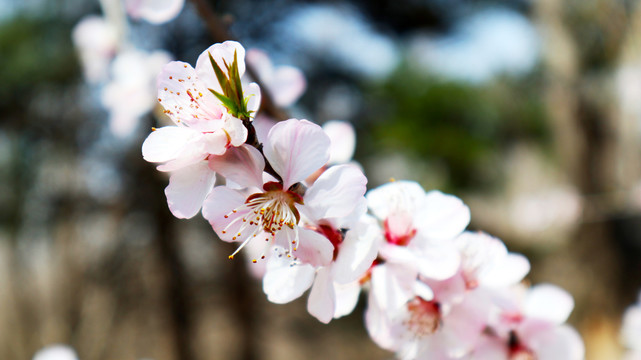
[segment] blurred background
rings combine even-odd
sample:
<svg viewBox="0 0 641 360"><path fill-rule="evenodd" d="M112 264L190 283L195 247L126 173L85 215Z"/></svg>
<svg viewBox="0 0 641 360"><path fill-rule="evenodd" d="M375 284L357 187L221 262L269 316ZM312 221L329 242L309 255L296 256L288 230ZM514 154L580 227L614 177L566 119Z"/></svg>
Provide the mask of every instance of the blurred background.
<svg viewBox="0 0 641 360"><path fill-rule="evenodd" d="M501 238L510 250L526 254L532 263L531 283L549 282L562 286L574 296L577 305L570 319L585 339L588 359L614 359L620 357L619 332L622 311L636 299L641 283L641 2L634 0L352 0L320 1L188 0L177 18L160 26L130 17L124 26L129 48L144 51L166 50L155 61L161 65L171 58L195 64L196 56L226 33L247 47L263 49L276 65L293 65L303 70L308 88L299 101L285 111L292 116L322 123L335 119L351 121L357 132L356 160L364 166L370 189L393 178L415 180L428 189L439 189L459 196L472 208L472 229L486 231ZM137 102L143 91L128 83L125 69L149 73L152 90L155 65L103 64L95 58L96 71L81 67L82 46L100 48L99 41L72 29L87 15L113 17L114 10L94 0L0 0L0 359L30 359L39 348L56 342L72 345L83 360L112 359L200 360L205 359L388 359L393 356L370 341L363 326L362 305L350 316L322 325L305 312L305 298L288 305L268 304L259 282L248 275L244 262L227 260L233 248L219 241L205 219L177 220L169 213L163 191L168 178L142 159L140 146L152 127L163 123L161 108L121 109ZM215 17L203 17L203 5L214 12ZM108 90L116 80L125 77L124 85ZM110 84L99 77L109 73Z"/></svg>

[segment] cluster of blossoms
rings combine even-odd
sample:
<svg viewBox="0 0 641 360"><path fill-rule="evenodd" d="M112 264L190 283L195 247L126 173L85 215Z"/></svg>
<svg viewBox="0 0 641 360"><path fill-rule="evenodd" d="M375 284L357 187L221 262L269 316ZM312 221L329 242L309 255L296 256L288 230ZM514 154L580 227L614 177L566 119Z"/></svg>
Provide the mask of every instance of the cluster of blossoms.
<svg viewBox="0 0 641 360"><path fill-rule="evenodd" d="M369 291L365 324L372 339L382 347L395 352L401 359L583 359L583 342L575 330L564 324L574 305L571 295L554 285L540 285L528 288L521 283L531 267L524 256L508 252L502 241L483 233L465 231L470 221L470 209L456 197L436 191L425 192L416 182L394 181L366 193L367 179L358 165L350 162L354 144L353 129L344 123L330 122L323 128L307 120L292 119L274 123L268 130L258 131L254 121L261 102L260 87L245 77L245 49L235 41L213 45L200 55L195 66L176 60L164 66L157 79L158 100L175 125L154 129L142 146L144 160L159 163L158 170L171 173L166 195L171 212L178 218L191 218L201 211L221 240L239 244L231 259L242 250L254 275L262 278L263 290L271 302L288 303L308 291L307 311L324 324L352 312L363 289ZM224 184L215 183L217 176L225 179ZM288 96L275 94L276 99Z"/></svg>
<svg viewBox="0 0 641 360"><path fill-rule="evenodd" d="M135 130L140 117L148 113L155 105L155 77L164 65L172 59L171 55L164 50L147 51L134 46L126 35L129 31L127 26L129 17L136 20L141 19L153 24L162 24L174 19L183 8L184 0L111 0L100 0L104 16L91 15L82 19L73 30L72 39L77 50L87 84L100 88L100 100L103 106L109 113L109 129L115 136L126 137Z"/></svg>

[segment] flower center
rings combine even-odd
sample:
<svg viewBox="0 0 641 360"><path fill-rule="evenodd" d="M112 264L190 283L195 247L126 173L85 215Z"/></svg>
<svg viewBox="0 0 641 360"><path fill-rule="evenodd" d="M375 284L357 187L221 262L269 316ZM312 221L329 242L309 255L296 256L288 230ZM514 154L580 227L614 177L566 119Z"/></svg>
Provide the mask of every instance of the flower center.
<svg viewBox="0 0 641 360"><path fill-rule="evenodd" d="M233 219L225 228L222 232L224 234L231 231L234 231L233 241L245 239L243 242L230 257L230 260L237 253L252 239L256 237L262 231L270 235L273 240L277 232L283 230L283 226L294 230L300 219L300 215L295 206L296 203L303 204L303 198L295 193L283 190L281 183L269 182L264 185L264 192L250 195L247 199L245 203L228 214L224 217ZM296 239L290 243L296 250ZM265 241L271 240L266 237ZM240 224L237 230L235 228Z"/></svg>
<svg viewBox="0 0 641 360"><path fill-rule="evenodd" d="M415 336L418 338L424 337L432 334L436 332L440 325L440 305L434 301L427 301L419 297L416 297L407 303L407 309L409 313L409 318L404 323L405 327Z"/></svg>
<svg viewBox="0 0 641 360"><path fill-rule="evenodd" d="M536 356L525 346L520 342L517 335L515 331L510 331L509 336L508 342L509 354L509 360L536 360Z"/></svg>
<svg viewBox="0 0 641 360"><path fill-rule="evenodd" d="M399 246L407 246L416 234L416 229L413 228L410 215L404 214L394 214L385 219L384 223L385 235L387 242Z"/></svg>
<svg viewBox="0 0 641 360"><path fill-rule="evenodd" d="M337 260L336 259L338 255L339 247L344 239L343 233L339 230L337 230L328 225L319 225L318 232L322 234L330 241L334 248L333 256L333 260Z"/></svg>

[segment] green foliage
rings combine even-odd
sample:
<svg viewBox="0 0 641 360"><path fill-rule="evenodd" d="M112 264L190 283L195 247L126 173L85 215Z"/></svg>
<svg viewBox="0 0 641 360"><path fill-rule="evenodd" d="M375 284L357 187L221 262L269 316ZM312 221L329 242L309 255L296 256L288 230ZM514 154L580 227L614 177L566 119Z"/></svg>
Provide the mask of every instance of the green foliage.
<svg viewBox="0 0 641 360"><path fill-rule="evenodd" d="M52 19L18 17L4 23L0 24L0 81L0 108L11 107L26 103L33 91L40 86L69 84L77 79L79 67L72 46L70 36L71 24Z"/></svg>
<svg viewBox="0 0 641 360"><path fill-rule="evenodd" d="M247 109L247 99L244 99L238 66L237 53L234 51L234 59L231 65L227 64L223 58L225 69L224 72L209 53L208 55L218 81L222 88L223 94L221 94L211 89L209 89L222 103L225 107L229 110L230 114L242 120L249 120L251 114Z"/></svg>
<svg viewBox="0 0 641 360"><path fill-rule="evenodd" d="M511 145L519 141L543 141L547 139L543 104L538 94L535 77L522 79L500 79L492 83L480 85L442 81L406 70L401 70L387 82L373 89L368 99L368 116L374 120L369 137L370 152L398 151L446 167L450 191L471 187L476 188L500 183L499 165L495 162L502 157L502 152L509 151Z"/></svg>

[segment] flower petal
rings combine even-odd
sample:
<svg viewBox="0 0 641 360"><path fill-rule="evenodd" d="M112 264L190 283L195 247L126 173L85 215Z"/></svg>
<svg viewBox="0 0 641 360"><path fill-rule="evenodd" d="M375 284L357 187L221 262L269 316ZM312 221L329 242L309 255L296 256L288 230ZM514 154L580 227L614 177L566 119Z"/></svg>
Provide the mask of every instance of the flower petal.
<svg viewBox="0 0 641 360"><path fill-rule="evenodd" d="M231 181L243 187L254 187L261 188L263 184L262 174L265 164L261 153L254 147L248 145L244 145L236 148L229 148L224 155L218 156L209 156L209 164L210 168Z"/></svg>
<svg viewBox="0 0 641 360"><path fill-rule="evenodd" d="M273 75L272 81L266 84L276 104L282 107L287 107L296 102L306 89L306 80L301 70L292 66L279 66Z"/></svg>
<svg viewBox="0 0 641 360"><path fill-rule="evenodd" d="M574 307L574 301L571 295L563 289L557 286L550 284L539 284L531 288L526 296L524 307L524 314L533 318L546 320L556 324L561 324L566 321Z"/></svg>
<svg viewBox="0 0 641 360"><path fill-rule="evenodd" d="M231 238L237 233L240 223L235 227L224 233L222 231L233 221L240 216L244 216L246 213L234 213L234 216L229 216L232 211L244 204L246 197L241 191L231 189L225 186L216 186L211 192L204 202L202 212L204 218L207 219L220 238L225 241L231 242L236 240Z"/></svg>
<svg viewBox="0 0 641 360"><path fill-rule="evenodd" d="M231 115L227 114L224 121L224 129L227 134L229 138L229 143L233 146L237 147L245 143L248 135L248 131L241 120Z"/></svg>
<svg viewBox="0 0 641 360"><path fill-rule="evenodd" d="M376 221L371 216L364 216L357 226L347 231L345 238L341 244L335 261L333 266L333 271L334 281L343 284L349 283L357 280L364 275L366 271L370 268L378 253L379 244L383 241L380 229Z"/></svg>
<svg viewBox="0 0 641 360"><path fill-rule="evenodd" d="M371 282L373 298L381 309L385 311L395 311L403 307L414 295L414 284L418 275L413 269L399 264L386 263L383 265L379 265L372 268Z"/></svg>
<svg viewBox="0 0 641 360"><path fill-rule="evenodd" d="M417 257L419 259L416 263L420 274L427 277L438 280L444 280L456 274L460 264L460 256L455 246L450 243L439 245L435 245L423 250Z"/></svg>
<svg viewBox="0 0 641 360"><path fill-rule="evenodd" d="M585 355L585 346L580 336L575 329L567 325L561 325L551 330L539 332L529 339L527 339L527 343L537 355L537 359L546 360L583 360Z"/></svg>
<svg viewBox="0 0 641 360"><path fill-rule="evenodd" d="M375 216L382 220L386 219L392 214L400 213L409 214L414 214L421 208L425 197L425 191L418 183L410 181L395 181L383 185L369 191L366 196L369 207Z"/></svg>
<svg viewBox="0 0 641 360"><path fill-rule="evenodd" d="M460 199L455 196L444 194L436 190L426 193L424 205L415 218L416 226L421 233L427 238L436 240L451 239L460 234L468 226L470 219L470 209Z"/></svg>
<svg viewBox="0 0 641 360"><path fill-rule="evenodd" d="M356 142L356 135L353 127L349 122L334 120L325 123L322 127L325 132L329 137L331 141L330 156L329 164L333 164L348 163L352 158L354 153Z"/></svg>
<svg viewBox="0 0 641 360"><path fill-rule="evenodd" d="M298 227L298 244L294 246L294 250L293 255L304 263L310 264L316 267L330 264L332 259L334 247L330 241L324 236L314 231ZM277 242L279 242L278 237L277 233Z"/></svg>
<svg viewBox="0 0 641 360"><path fill-rule="evenodd" d="M175 18L179 14L183 7L185 0L127 0L126 3L127 13L134 18L141 18L152 24L161 24L169 21Z"/></svg>
<svg viewBox="0 0 641 360"><path fill-rule="evenodd" d="M268 139L264 147L264 154L276 172L282 177L284 188L288 188L292 185L305 179L315 171L327 163L329 156L329 150L330 140L319 126L306 120L291 119L274 125L268 135Z"/></svg>
<svg viewBox="0 0 641 360"><path fill-rule="evenodd" d="M335 303L335 307L334 318L339 318L349 314L353 311L357 304L361 289L360 282L356 281L351 283L345 284L339 284L335 282L333 283L336 300Z"/></svg>
<svg viewBox="0 0 641 360"><path fill-rule="evenodd" d="M268 260L266 273L263 279L263 290L268 297L268 300L274 303L282 304L287 303L299 297L311 286L314 279L315 271L314 267L308 264L293 264L290 259L286 256L283 248L276 246L273 251L273 253Z"/></svg>
<svg viewBox="0 0 641 360"><path fill-rule="evenodd" d="M151 162L165 162L174 159L180 155L186 145L195 138L201 136L196 132L188 128L173 126L167 126L155 130L147 137L142 146L142 152L144 160Z"/></svg>
<svg viewBox="0 0 641 360"><path fill-rule="evenodd" d="M223 92L214 72L212 65L209 58L209 53L224 73L227 65L231 66L233 62L235 52L237 57L239 74L242 77L245 71L245 49L241 44L235 41L224 41L226 42L214 44L198 56L196 67L196 72L199 78L204 84L208 88L220 93Z"/></svg>
<svg viewBox="0 0 641 360"><path fill-rule="evenodd" d="M304 198L306 206L314 220L346 217L352 212L365 193L366 189L367 179L358 167L351 165L339 165L330 168L322 174L306 192Z"/></svg>
<svg viewBox="0 0 641 360"><path fill-rule="evenodd" d="M197 75L195 70L188 63L173 61L164 66L157 78L158 98L166 113L175 123L182 124L201 131L215 131L223 125L221 118L227 112L220 104L219 100L210 92Z"/></svg>
<svg viewBox="0 0 641 360"><path fill-rule="evenodd" d="M251 113L251 117L254 118L260 106L261 102L261 93L259 85L257 83L251 82L247 87L243 89L243 96L248 99L247 106L247 110Z"/></svg>
<svg viewBox="0 0 641 360"><path fill-rule="evenodd" d="M184 147L176 158L156 167L160 171L174 171L201 161L206 159L207 155L205 148L206 143L203 138L202 134L197 133Z"/></svg>
<svg viewBox="0 0 641 360"><path fill-rule="evenodd" d="M215 174L208 166L207 161L202 161L193 165L181 169L172 173L170 177L169 185L166 187L165 192L170 210L175 217L179 218L190 218L197 214L201 207L205 199L213 187L215 180Z"/></svg>
<svg viewBox="0 0 641 360"><path fill-rule="evenodd" d="M395 351L399 349L398 335L392 333L392 325L389 318L390 312L380 306L374 291L370 291L367 303L367 308L365 314L365 322L368 333L374 342L381 347L391 351Z"/></svg>
<svg viewBox="0 0 641 360"><path fill-rule="evenodd" d="M216 155L220 155L224 154L227 149L228 141L227 134L223 131L219 130L211 133L207 133L203 134L204 149L206 153Z"/></svg>
<svg viewBox="0 0 641 360"><path fill-rule="evenodd" d="M509 253L504 257L496 262L485 268L479 274L479 282L485 286L496 287L507 287L515 284L521 281L527 274L530 270L530 264L527 258L520 254Z"/></svg>
<svg viewBox="0 0 641 360"><path fill-rule="evenodd" d="M308 312L322 322L326 324L330 322L334 315L335 311L335 295L329 268L323 267L317 271L315 280L312 287L308 300L307 307Z"/></svg>

